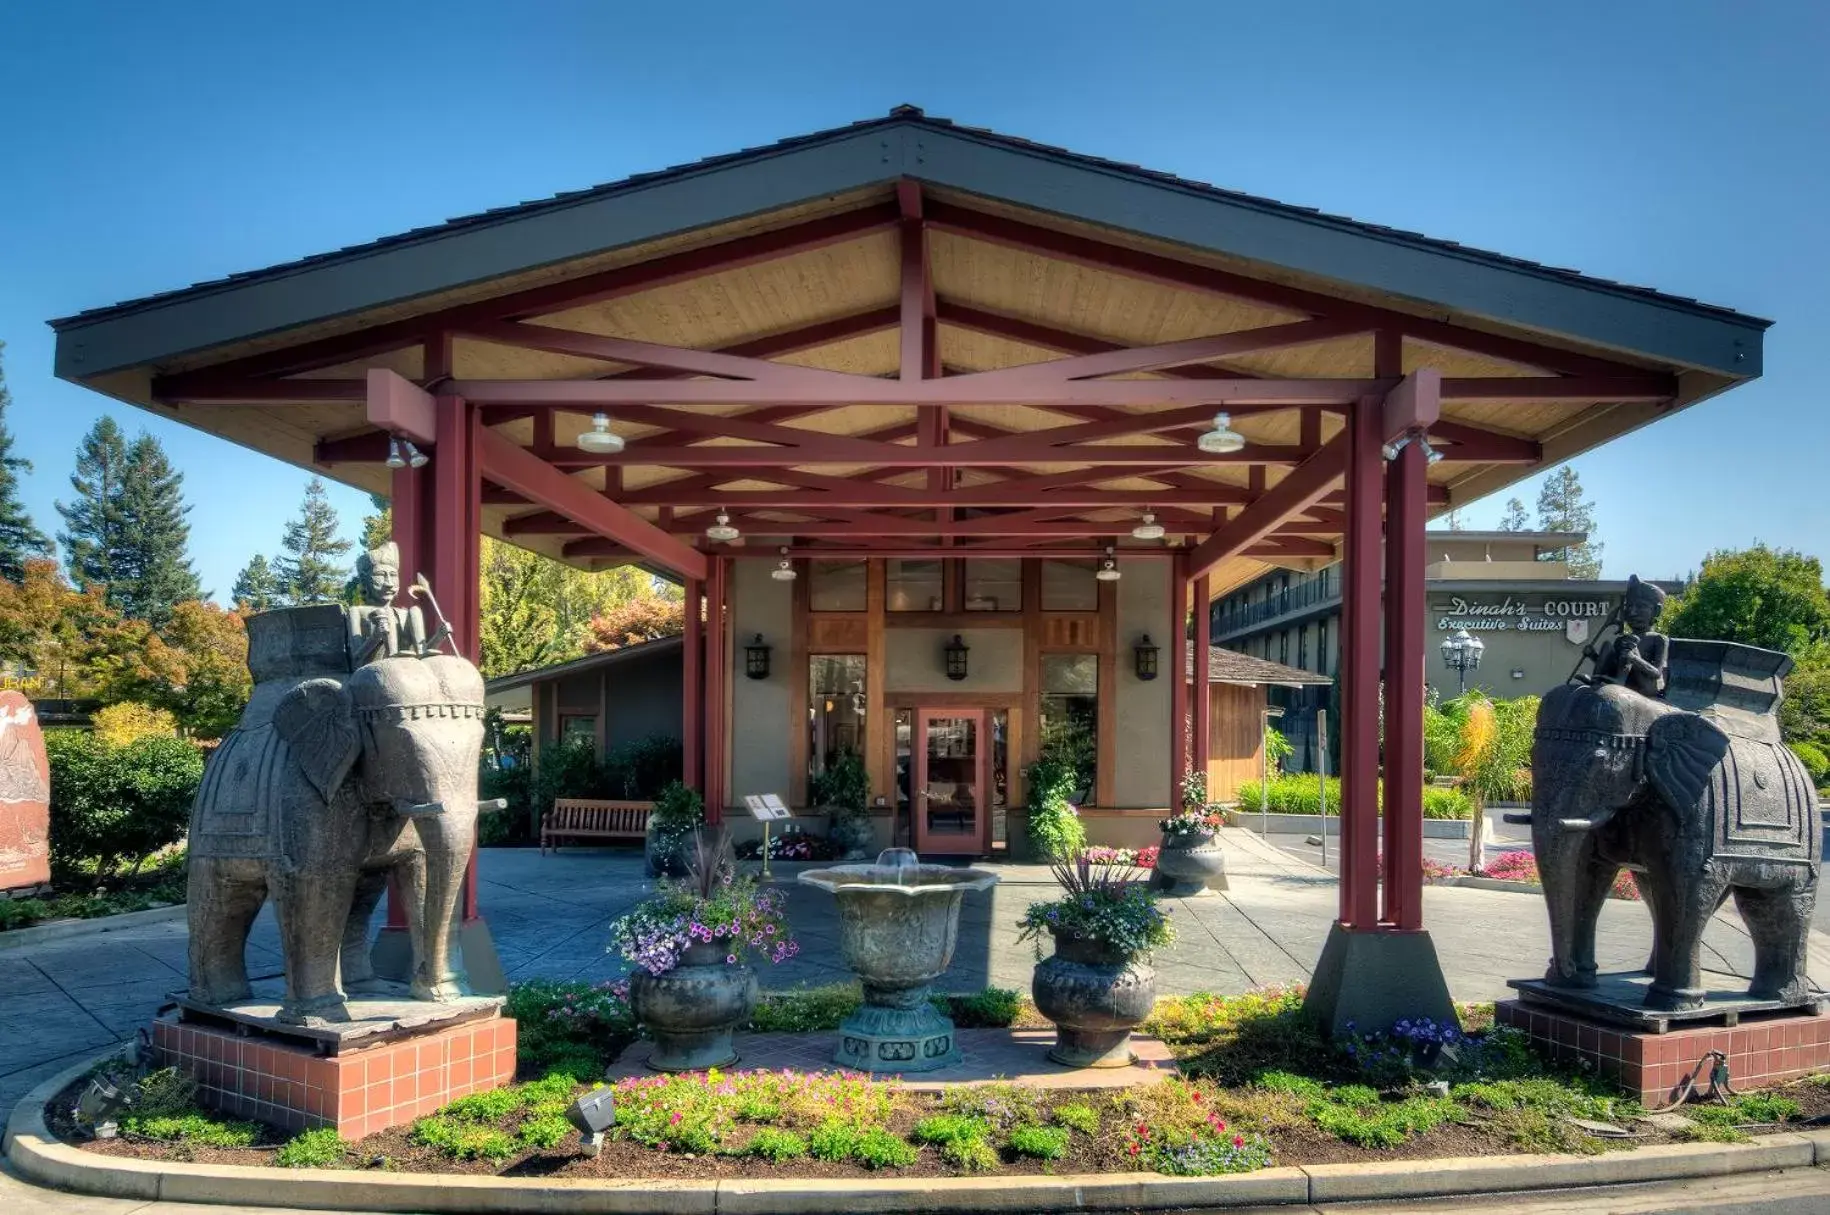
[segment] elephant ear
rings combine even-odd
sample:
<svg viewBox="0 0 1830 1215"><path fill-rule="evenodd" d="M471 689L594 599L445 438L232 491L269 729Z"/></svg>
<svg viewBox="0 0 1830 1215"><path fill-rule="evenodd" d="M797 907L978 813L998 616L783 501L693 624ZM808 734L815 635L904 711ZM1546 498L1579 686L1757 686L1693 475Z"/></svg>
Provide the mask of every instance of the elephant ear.
<svg viewBox="0 0 1830 1215"><path fill-rule="evenodd" d="M1646 769L1651 783L1663 799L1672 807L1687 808L1699 804L1713 775L1728 754L1729 738L1719 727L1706 718L1693 713L1679 712L1660 717L1647 728Z"/></svg>
<svg viewBox="0 0 1830 1215"><path fill-rule="evenodd" d="M276 730L288 744L293 757L308 780L325 800L329 801L346 778L360 751L360 740L350 694L341 682L331 679L309 679L284 695L274 710L273 720Z"/></svg>

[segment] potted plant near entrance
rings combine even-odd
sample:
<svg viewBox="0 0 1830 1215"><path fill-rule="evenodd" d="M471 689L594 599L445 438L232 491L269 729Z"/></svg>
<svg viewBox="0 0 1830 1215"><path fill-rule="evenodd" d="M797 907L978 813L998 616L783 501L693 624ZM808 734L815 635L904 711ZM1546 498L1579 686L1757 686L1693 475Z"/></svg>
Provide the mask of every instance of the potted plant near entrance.
<svg viewBox="0 0 1830 1215"><path fill-rule="evenodd" d="M657 877L681 877L687 874L688 854L695 833L704 822L703 800L698 792L675 780L666 785L656 797L649 818L644 845L645 862L648 874Z"/></svg>
<svg viewBox="0 0 1830 1215"><path fill-rule="evenodd" d="M1205 775L1195 771L1184 775L1181 785L1181 812L1159 822L1161 837L1156 868L1151 879L1152 888L1162 894L1178 897L1198 895L1210 889L1225 890L1224 854L1217 840L1217 833L1224 820L1218 809L1208 803Z"/></svg>
<svg viewBox="0 0 1830 1215"><path fill-rule="evenodd" d="M875 832L868 812L869 778L861 757L847 749L831 759L824 770L813 778L811 790L815 806L828 812L830 819L828 838L843 861L869 860L877 854Z"/></svg>
<svg viewBox="0 0 1830 1215"><path fill-rule="evenodd" d="M752 879L735 875L727 833L721 830L709 844L701 831L694 831L687 880L662 882L658 891L612 924L612 947L637 968L630 980L630 1002L636 1017L656 1042L647 1064L655 1070L674 1071L726 1066L736 1060L731 1033L753 1013L759 990L755 970L744 960L754 954L778 964L799 952L784 912L785 895L773 888L758 888Z"/></svg>
<svg viewBox="0 0 1830 1215"><path fill-rule="evenodd" d="M1155 998L1155 972L1142 960L1174 937L1171 926L1136 868L1092 861L1084 850L1050 865L1065 894L1059 899L1031 904L1019 925L1019 939L1034 940L1039 957L1043 932L1053 937L1055 953L1037 965L1032 982L1032 996L1039 1011L1057 1025L1057 1042L1049 1058L1074 1067L1121 1067L1130 1064L1129 1036L1151 1014Z"/></svg>

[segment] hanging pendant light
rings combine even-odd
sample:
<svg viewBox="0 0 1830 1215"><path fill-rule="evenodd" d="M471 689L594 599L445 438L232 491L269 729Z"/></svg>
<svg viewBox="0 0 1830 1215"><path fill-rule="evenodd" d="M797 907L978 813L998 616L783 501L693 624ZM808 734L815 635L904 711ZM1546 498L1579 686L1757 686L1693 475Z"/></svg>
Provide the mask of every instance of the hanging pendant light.
<svg viewBox="0 0 1830 1215"><path fill-rule="evenodd" d="M593 417L593 429L581 432L575 439L576 446L584 451L596 454L614 454L622 452L625 446L625 440L610 429L610 419L607 413L599 412Z"/></svg>
<svg viewBox="0 0 1830 1215"><path fill-rule="evenodd" d="M1098 581L1113 582L1120 580L1122 576L1116 564L1114 549L1108 545L1100 568L1095 572L1095 577Z"/></svg>
<svg viewBox="0 0 1830 1215"><path fill-rule="evenodd" d="M1220 412L1215 415L1213 429L1200 435L1197 441L1197 447L1203 452L1211 454L1226 454L1239 451L1247 444L1244 436L1233 430L1230 425L1230 413Z"/></svg>
<svg viewBox="0 0 1830 1215"><path fill-rule="evenodd" d="M788 555L788 550L785 546L780 549L780 558L776 567L769 573L772 579L782 582L791 582L796 579L797 573Z"/></svg>
<svg viewBox="0 0 1830 1215"><path fill-rule="evenodd" d="M1153 512L1145 511L1142 516L1140 521L1133 529L1131 534L1135 539L1148 541L1162 539L1166 533L1166 529L1157 520Z"/></svg>
<svg viewBox="0 0 1830 1215"><path fill-rule="evenodd" d="M728 543L737 539L740 535L739 529L731 524L729 515L721 509L715 516L714 523L707 527L704 534L710 540L717 542Z"/></svg>

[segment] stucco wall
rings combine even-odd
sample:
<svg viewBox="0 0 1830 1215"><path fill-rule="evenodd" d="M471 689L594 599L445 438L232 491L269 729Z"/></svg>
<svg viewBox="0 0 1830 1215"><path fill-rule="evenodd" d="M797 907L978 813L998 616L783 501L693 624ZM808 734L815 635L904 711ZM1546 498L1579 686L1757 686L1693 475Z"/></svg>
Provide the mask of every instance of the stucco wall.
<svg viewBox="0 0 1830 1215"><path fill-rule="evenodd" d="M920 628L885 628L885 680L887 692L1014 693L1022 692L1023 636L1021 629L1009 628L957 630L969 649L967 679L952 681L945 674L943 650L955 634L956 630Z"/></svg>
<svg viewBox="0 0 1830 1215"><path fill-rule="evenodd" d="M734 560L729 598L734 616L729 683L733 697L730 731L731 771L730 800L739 806L745 794L773 792L787 797L789 785L790 679L805 679L806 671L790 671L794 584L771 579L772 560ZM765 680L746 677L744 647L759 632L771 647L770 673Z"/></svg>
<svg viewBox="0 0 1830 1215"><path fill-rule="evenodd" d="M1160 808L1170 806L1169 748L1173 681L1170 670L1174 624L1171 614L1171 564L1163 559L1123 562L1123 578L1118 584L1116 678L1116 767L1112 789L1115 806ZM1159 648L1159 678L1143 682L1136 676L1134 647L1146 632Z"/></svg>
<svg viewBox="0 0 1830 1215"><path fill-rule="evenodd" d="M661 735L678 740L682 734L683 697L680 650L671 649L666 652L633 659L607 669L601 675L607 682L605 701L605 747L609 749L651 735Z"/></svg>

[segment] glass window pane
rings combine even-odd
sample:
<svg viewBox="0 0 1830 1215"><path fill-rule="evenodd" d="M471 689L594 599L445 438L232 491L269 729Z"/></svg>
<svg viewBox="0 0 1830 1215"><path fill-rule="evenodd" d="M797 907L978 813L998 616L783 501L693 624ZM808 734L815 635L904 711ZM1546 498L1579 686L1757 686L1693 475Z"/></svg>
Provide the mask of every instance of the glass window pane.
<svg viewBox="0 0 1830 1215"><path fill-rule="evenodd" d="M833 759L846 752L864 755L866 696L865 682L866 661L863 655L812 655L809 659L809 696L808 775L810 779L824 772Z"/></svg>
<svg viewBox="0 0 1830 1215"><path fill-rule="evenodd" d="M914 712L910 709L898 709L894 716L894 726L896 766L896 807L899 815L908 814L913 765L912 756L913 722Z"/></svg>
<svg viewBox="0 0 1830 1215"><path fill-rule="evenodd" d="M1094 576L1095 564L1091 561L1068 561L1052 560L1041 563L1041 606L1044 611L1093 611L1098 609L1098 583Z"/></svg>
<svg viewBox="0 0 1830 1215"><path fill-rule="evenodd" d="M938 560L912 560L892 559L887 562L886 577L887 610L896 612L913 611L944 611L942 562Z"/></svg>
<svg viewBox="0 0 1830 1215"><path fill-rule="evenodd" d="M1098 656L1094 654L1045 654L1040 657L1040 669L1043 693L1096 695L1098 679Z"/></svg>
<svg viewBox="0 0 1830 1215"><path fill-rule="evenodd" d="M863 560L814 560L809 563L809 608L814 611L865 611L867 607L866 564Z"/></svg>
<svg viewBox="0 0 1830 1215"><path fill-rule="evenodd" d="M1073 765L1079 777L1079 787L1073 799L1076 805L1092 805L1096 783L1098 715L1098 656L1053 654L1041 656L1042 693L1039 706L1041 755L1064 760Z"/></svg>
<svg viewBox="0 0 1830 1215"><path fill-rule="evenodd" d="M580 738L594 741L596 732L596 715L566 715L561 718L561 740Z"/></svg>
<svg viewBox="0 0 1830 1215"><path fill-rule="evenodd" d="M978 560L969 559L964 562L964 606L966 611L1020 611L1022 607L1022 588L1021 563L1018 559Z"/></svg>

